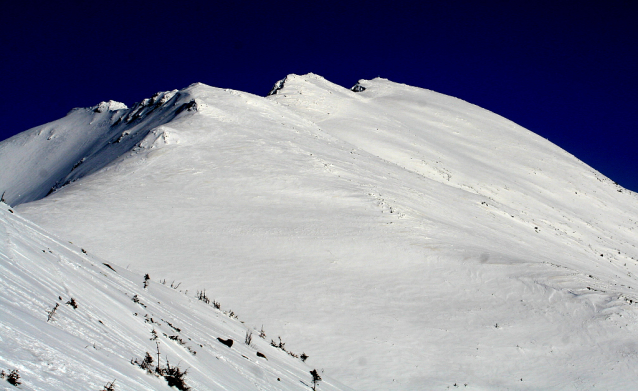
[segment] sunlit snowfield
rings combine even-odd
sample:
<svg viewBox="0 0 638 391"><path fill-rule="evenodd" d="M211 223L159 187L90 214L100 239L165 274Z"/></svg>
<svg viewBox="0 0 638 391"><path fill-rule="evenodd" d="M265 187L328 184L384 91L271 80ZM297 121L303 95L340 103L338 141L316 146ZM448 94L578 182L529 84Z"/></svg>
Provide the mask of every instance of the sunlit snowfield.
<svg viewBox="0 0 638 391"><path fill-rule="evenodd" d="M147 373L130 361L141 362L148 351L154 359L159 349L161 367L173 366L187 371L184 384L192 390L306 390L311 383L310 367L280 349L270 346L270 338L259 338L261 328L249 327L233 316L231 309L215 309L212 302L202 302L170 282L162 283L144 278L99 258L72 243L64 242L13 213L4 204L0 204L0 293L0 366L7 374L14 369L18 371L21 390L104 390L106 385L112 382L115 390L171 390L164 378ZM332 379L328 374L322 374L320 390L340 390L348 388ZM12 386L0 379L0 390L14 390ZM217 339L234 340L230 348ZM284 346L286 350L298 356L303 352L295 352ZM154 370L157 364L156 359L150 367Z"/></svg>
<svg viewBox="0 0 638 391"><path fill-rule="evenodd" d="M196 84L183 90L160 94L128 110L115 102L71 112L68 116L0 143L0 182L7 183L5 197L17 213L113 264L141 276L148 272L154 280L178 281L191 297L203 288L224 307L235 311L249 328L263 325L270 337L281 336L290 350L309 354L306 364L357 390L476 389L628 389L638 377L636 334L638 197L546 140L493 113L449 96L380 79L360 82L356 93L311 74L288 76L268 98ZM4 279L2 289L11 289L12 282Z"/></svg>

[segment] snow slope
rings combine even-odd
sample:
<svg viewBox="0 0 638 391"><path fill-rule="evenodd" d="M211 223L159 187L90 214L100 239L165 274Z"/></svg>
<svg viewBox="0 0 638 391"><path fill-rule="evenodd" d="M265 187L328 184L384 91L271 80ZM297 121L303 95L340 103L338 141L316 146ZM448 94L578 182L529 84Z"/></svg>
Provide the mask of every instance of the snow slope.
<svg viewBox="0 0 638 391"><path fill-rule="evenodd" d="M162 367L168 362L187 371L186 384L193 390L307 390L312 378L309 367L258 337L259 332L222 312L184 293L152 280L144 287L144 278L103 260L68 242L64 242L10 211L6 204L0 204L0 312L0 367L7 372L16 369L20 372L21 390L99 390L115 379L115 390L174 390L164 380L151 375L130 363L132 359L142 360L147 351L155 355L159 341ZM342 390L346 387L323 374L320 389ZM217 338L235 340L230 348L220 343ZM247 332L253 332L251 346L243 343ZM0 379L0 389L16 389ZM59 304L50 321L47 314ZM69 303L73 297L76 304L75 310ZM158 338L152 341L154 330ZM266 357L256 356L258 351Z"/></svg>
<svg viewBox="0 0 638 391"><path fill-rule="evenodd" d="M556 146L498 115L451 97L381 79L361 80L355 93L311 74L282 79L268 98L197 84L175 93L196 106L169 117L129 149L92 172L41 200L18 205L18 212L106 259L116 259L136 272L182 282L189 290L204 289L235 310L250 324L266 324L294 350L306 349L309 365L322 368L356 390L417 390L461 387L471 389L624 389L638 377L638 347L635 343L638 195L622 188ZM19 151L0 153L0 163L21 156ZM168 131L170 137L165 141L154 134Z"/></svg>

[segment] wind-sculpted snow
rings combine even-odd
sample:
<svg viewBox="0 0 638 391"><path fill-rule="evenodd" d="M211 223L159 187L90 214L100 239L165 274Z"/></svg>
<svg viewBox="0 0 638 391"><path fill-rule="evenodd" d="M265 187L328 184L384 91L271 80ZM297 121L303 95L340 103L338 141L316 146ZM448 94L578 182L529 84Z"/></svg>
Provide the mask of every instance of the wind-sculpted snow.
<svg viewBox="0 0 638 391"><path fill-rule="evenodd" d="M174 119L154 127L125 154L96 171L38 201L20 205L17 210L43 226L77 242L106 259L125 259L132 271L180 281L190 290L205 288L253 324L266 323L295 350L307 349L310 365L320 367L353 388L363 390L413 390L454 388L481 389L627 389L638 376L638 347L635 342L638 290L638 198L558 147L498 115L451 97L381 79L358 81L357 93L310 74L288 76L268 98L197 84L175 94L188 94L188 106Z"/></svg>
<svg viewBox="0 0 638 391"><path fill-rule="evenodd" d="M20 390L100 390L114 380L115 390L174 390L163 380L131 364L132 359L142 360L148 351L155 357L159 346L161 367L168 363L187 371L185 383L193 390L307 390L312 379L311 368L260 338L257 328L250 327L207 304L194 298L195 292L173 289L152 278L146 283L143 275L132 273L112 262L107 262L71 243L62 241L12 212L6 205L0 203L0 368L6 372L17 370L20 376ZM330 379L329 374L322 374L319 390L342 390L346 387ZM246 333L254 333L250 346L245 344ZM14 389L7 383L0 379L0 389ZM217 339L235 341L229 348Z"/></svg>

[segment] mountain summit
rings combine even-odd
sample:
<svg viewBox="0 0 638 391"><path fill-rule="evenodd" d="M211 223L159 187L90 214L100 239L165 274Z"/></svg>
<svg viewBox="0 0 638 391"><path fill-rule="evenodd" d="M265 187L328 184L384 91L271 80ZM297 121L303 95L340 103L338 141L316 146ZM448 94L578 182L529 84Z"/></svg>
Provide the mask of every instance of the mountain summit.
<svg viewBox="0 0 638 391"><path fill-rule="evenodd" d="M350 90L314 74L286 76L266 97L196 84L183 90L161 93L128 109L114 105L74 111L65 118L28 131L0 143L1 189L20 215L114 263L167 280L181 281L190 292L205 289L239 313L248 324L266 323L294 349L303 347L310 356L309 362L353 388L364 390L418 390L461 386L478 389L626 388L638 375L638 348L635 343L638 291L638 197L543 138L491 112L455 98L383 79L361 80Z"/></svg>

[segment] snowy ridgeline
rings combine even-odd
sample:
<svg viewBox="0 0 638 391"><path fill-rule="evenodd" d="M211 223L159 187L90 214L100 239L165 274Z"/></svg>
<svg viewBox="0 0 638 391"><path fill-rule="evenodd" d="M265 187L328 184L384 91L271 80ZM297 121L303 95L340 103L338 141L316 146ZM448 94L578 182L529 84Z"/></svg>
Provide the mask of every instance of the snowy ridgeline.
<svg viewBox="0 0 638 391"><path fill-rule="evenodd" d="M0 155L18 157L13 159L2 160L5 169L0 172L0 177L5 199L11 205L37 200L62 187L102 168L128 152L168 142L169 132L157 128L163 124L169 122L182 113L197 110L197 103L186 90L159 92L152 97L142 101L129 108L122 103L113 101L103 102L93 107L72 109L64 118L26 131L0 143Z"/></svg>
<svg viewBox="0 0 638 391"><path fill-rule="evenodd" d="M0 379L0 389L12 390L11 381L22 390L103 390L113 383L113 390L170 390L169 379L178 389L207 390L308 390L312 385L312 368L302 362L303 355L290 352L274 336L276 347L271 346L271 336L260 338L261 329L248 327L227 311L215 308L216 303L201 292L186 292L130 272L95 256L68 242L64 242L14 213L6 204L0 204L0 369L4 371L4 379ZM348 388L332 380L319 369L317 373L322 379L317 387L321 390L342 390ZM153 359L147 371L142 368L147 351ZM161 375L157 375L158 349Z"/></svg>
<svg viewBox="0 0 638 391"><path fill-rule="evenodd" d="M199 362L207 353L215 364L252 363L266 374L276 352L296 366L302 363L279 349L270 354L260 345L254 345L269 358L265 364L242 342L246 328L191 297L196 290L205 289L226 307L237 311L248 325L265 325L270 334L264 344L281 335L287 350L307 349L309 365L273 386L308 384L309 370L315 367L358 390L491 389L628 389L638 377L638 281L638 195L619 186L550 142L495 114L455 98L381 79L362 80L351 90L310 74L289 76L276 84L268 98L196 84L182 90L161 93L128 109L114 101L74 111L62 119L37 127L0 143L0 187L17 214L87 249L89 254L67 247L87 264L95 255L107 260L69 270L79 274L92 272L106 284L122 281L126 288L112 288L128 311L117 311L111 325L131 325L124 335L139 335L139 346L124 345L119 361L93 382L99 386L124 370L137 375L135 381L165 384L128 363L156 350L151 331L156 329L163 358L189 371L191 386L208 373ZM43 295L34 313L45 327L59 326L86 307L87 298L60 288ZM107 316L94 313L95 340L110 341ZM56 262L63 250L42 244L31 250L47 262ZM64 377L70 365L33 369L32 373ZM181 281L190 298L156 283L160 279ZM207 335L194 319L227 321ZM19 370L26 382L28 365L43 362L29 353ZM235 342L230 351L215 338L232 338ZM68 360L74 360L79 350L66 343ZM154 277L147 289L142 287L145 272ZM58 303L55 320L42 319ZM77 311L65 304L72 295L78 301ZM164 313L156 302L176 304ZM56 274L42 271L40 285ZM3 342L13 333L13 328L2 330ZM59 346L50 337L40 344ZM8 290L13 292L15 283L7 277ZM243 382L226 389L244 390ZM241 372L260 378L252 369ZM182 330L180 336L165 321ZM147 323L146 314L159 323ZM23 234L15 232L12 244Z"/></svg>

